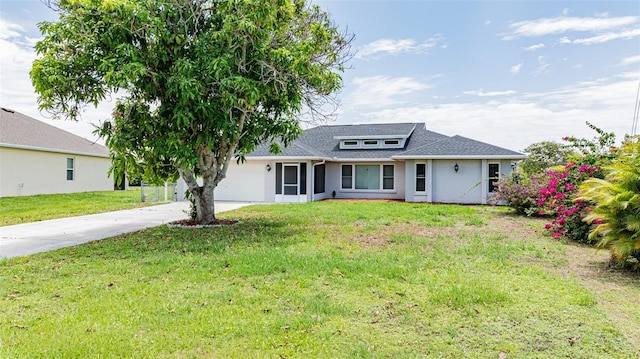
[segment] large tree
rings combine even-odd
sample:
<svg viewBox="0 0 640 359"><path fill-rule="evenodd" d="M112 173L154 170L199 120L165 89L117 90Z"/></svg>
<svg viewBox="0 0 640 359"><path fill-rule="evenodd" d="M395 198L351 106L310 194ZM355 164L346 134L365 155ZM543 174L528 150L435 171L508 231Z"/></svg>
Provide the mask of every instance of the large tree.
<svg viewBox="0 0 640 359"><path fill-rule="evenodd" d="M225 176L230 162L235 157L241 158L262 143L271 143L273 151L278 151L278 143L287 144L301 133L300 113L322 114L341 85L340 75L349 56L351 36L338 30L326 12L304 0L59 0L48 4L59 11L59 21L38 24L44 36L35 46L39 58L33 62L31 78L39 97L39 107L50 112L57 118L77 119L86 105L96 105L110 96L118 97L111 118L101 124L97 134L104 137L113 157L112 171L121 172L127 167L142 169L147 177L165 178L176 172L184 179L195 202L198 223L211 223L214 219L213 190ZM196 177L202 177L202 185L198 184Z"/></svg>
<svg viewBox="0 0 640 359"><path fill-rule="evenodd" d="M551 141L544 141L542 142L532 144L523 150L528 156L520 166L525 173L530 174L543 173L551 167L566 164L569 156L574 153L573 149L559 143Z"/></svg>

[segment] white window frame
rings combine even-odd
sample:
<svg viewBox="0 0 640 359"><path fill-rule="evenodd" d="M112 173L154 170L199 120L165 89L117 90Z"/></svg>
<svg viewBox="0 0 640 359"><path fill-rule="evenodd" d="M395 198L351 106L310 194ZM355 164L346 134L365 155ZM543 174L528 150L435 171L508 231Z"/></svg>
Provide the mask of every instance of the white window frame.
<svg viewBox="0 0 640 359"><path fill-rule="evenodd" d="M340 169L341 180L340 187L342 191L372 192L394 192L396 189L396 175L395 171L396 169L395 164L391 164L389 163L385 164L365 163L359 163L355 164L341 164ZM379 181L380 187L377 189L356 189L356 166L372 166L374 165L379 166ZM393 188L389 189L384 189L384 166L391 166L393 170ZM343 182L342 169L345 166L351 166L351 188L346 188L342 186Z"/></svg>
<svg viewBox="0 0 640 359"><path fill-rule="evenodd" d="M67 157L66 160L66 173L65 171L66 177L67 182L71 182L75 181L76 176L75 175L75 158L73 157ZM69 167L69 160L71 160L71 167ZM69 173L71 173L71 179L69 179Z"/></svg>

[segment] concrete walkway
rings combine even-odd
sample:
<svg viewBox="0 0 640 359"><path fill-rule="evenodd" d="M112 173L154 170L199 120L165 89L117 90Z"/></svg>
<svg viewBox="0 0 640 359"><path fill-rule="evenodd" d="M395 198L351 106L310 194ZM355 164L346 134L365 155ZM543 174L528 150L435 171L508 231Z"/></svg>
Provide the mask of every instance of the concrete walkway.
<svg viewBox="0 0 640 359"><path fill-rule="evenodd" d="M44 252L85 243L164 224L173 221L187 218L186 212L189 208L189 201L173 202L172 203L128 210L50 220L0 227L0 258L8 258ZM215 212L220 213L250 205L250 203L234 202L215 202Z"/></svg>

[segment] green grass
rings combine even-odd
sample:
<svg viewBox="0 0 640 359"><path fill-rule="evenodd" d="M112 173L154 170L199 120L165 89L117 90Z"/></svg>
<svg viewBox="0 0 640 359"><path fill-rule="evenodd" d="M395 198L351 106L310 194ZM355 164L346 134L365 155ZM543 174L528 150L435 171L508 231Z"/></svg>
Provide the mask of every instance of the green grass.
<svg viewBox="0 0 640 359"><path fill-rule="evenodd" d="M8 197L0 198L0 226L4 226L37 221L113 211L148 206L149 203L141 203L140 188L136 188L125 191L110 191L39 195L19 197Z"/></svg>
<svg viewBox="0 0 640 359"><path fill-rule="evenodd" d="M564 245L534 232L542 224L535 220L513 217L500 208L398 203L376 203L318 202L300 205L251 206L224 215L242 220L237 226L194 230L159 227L54 252L0 261L0 358L146 357L150 358L497 358L502 351L510 358L636 358L638 351L598 302L599 294L587 289L579 279L562 271L570 262ZM639 282L631 278L611 297L640 295Z"/></svg>

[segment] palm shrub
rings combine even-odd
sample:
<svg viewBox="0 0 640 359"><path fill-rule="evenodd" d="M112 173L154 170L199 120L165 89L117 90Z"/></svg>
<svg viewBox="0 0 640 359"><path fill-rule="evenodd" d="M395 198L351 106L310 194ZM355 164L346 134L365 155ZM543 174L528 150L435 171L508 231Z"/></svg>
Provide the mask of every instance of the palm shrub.
<svg viewBox="0 0 640 359"><path fill-rule="evenodd" d="M589 237L595 239L599 238L598 247L609 249L616 261L623 261L629 258L635 258L640 261L640 137L626 139L612 163L606 167L608 173L604 179L592 178L585 181L580 185L577 200L592 201L595 205L589 214L585 217L585 222L596 224Z"/></svg>

